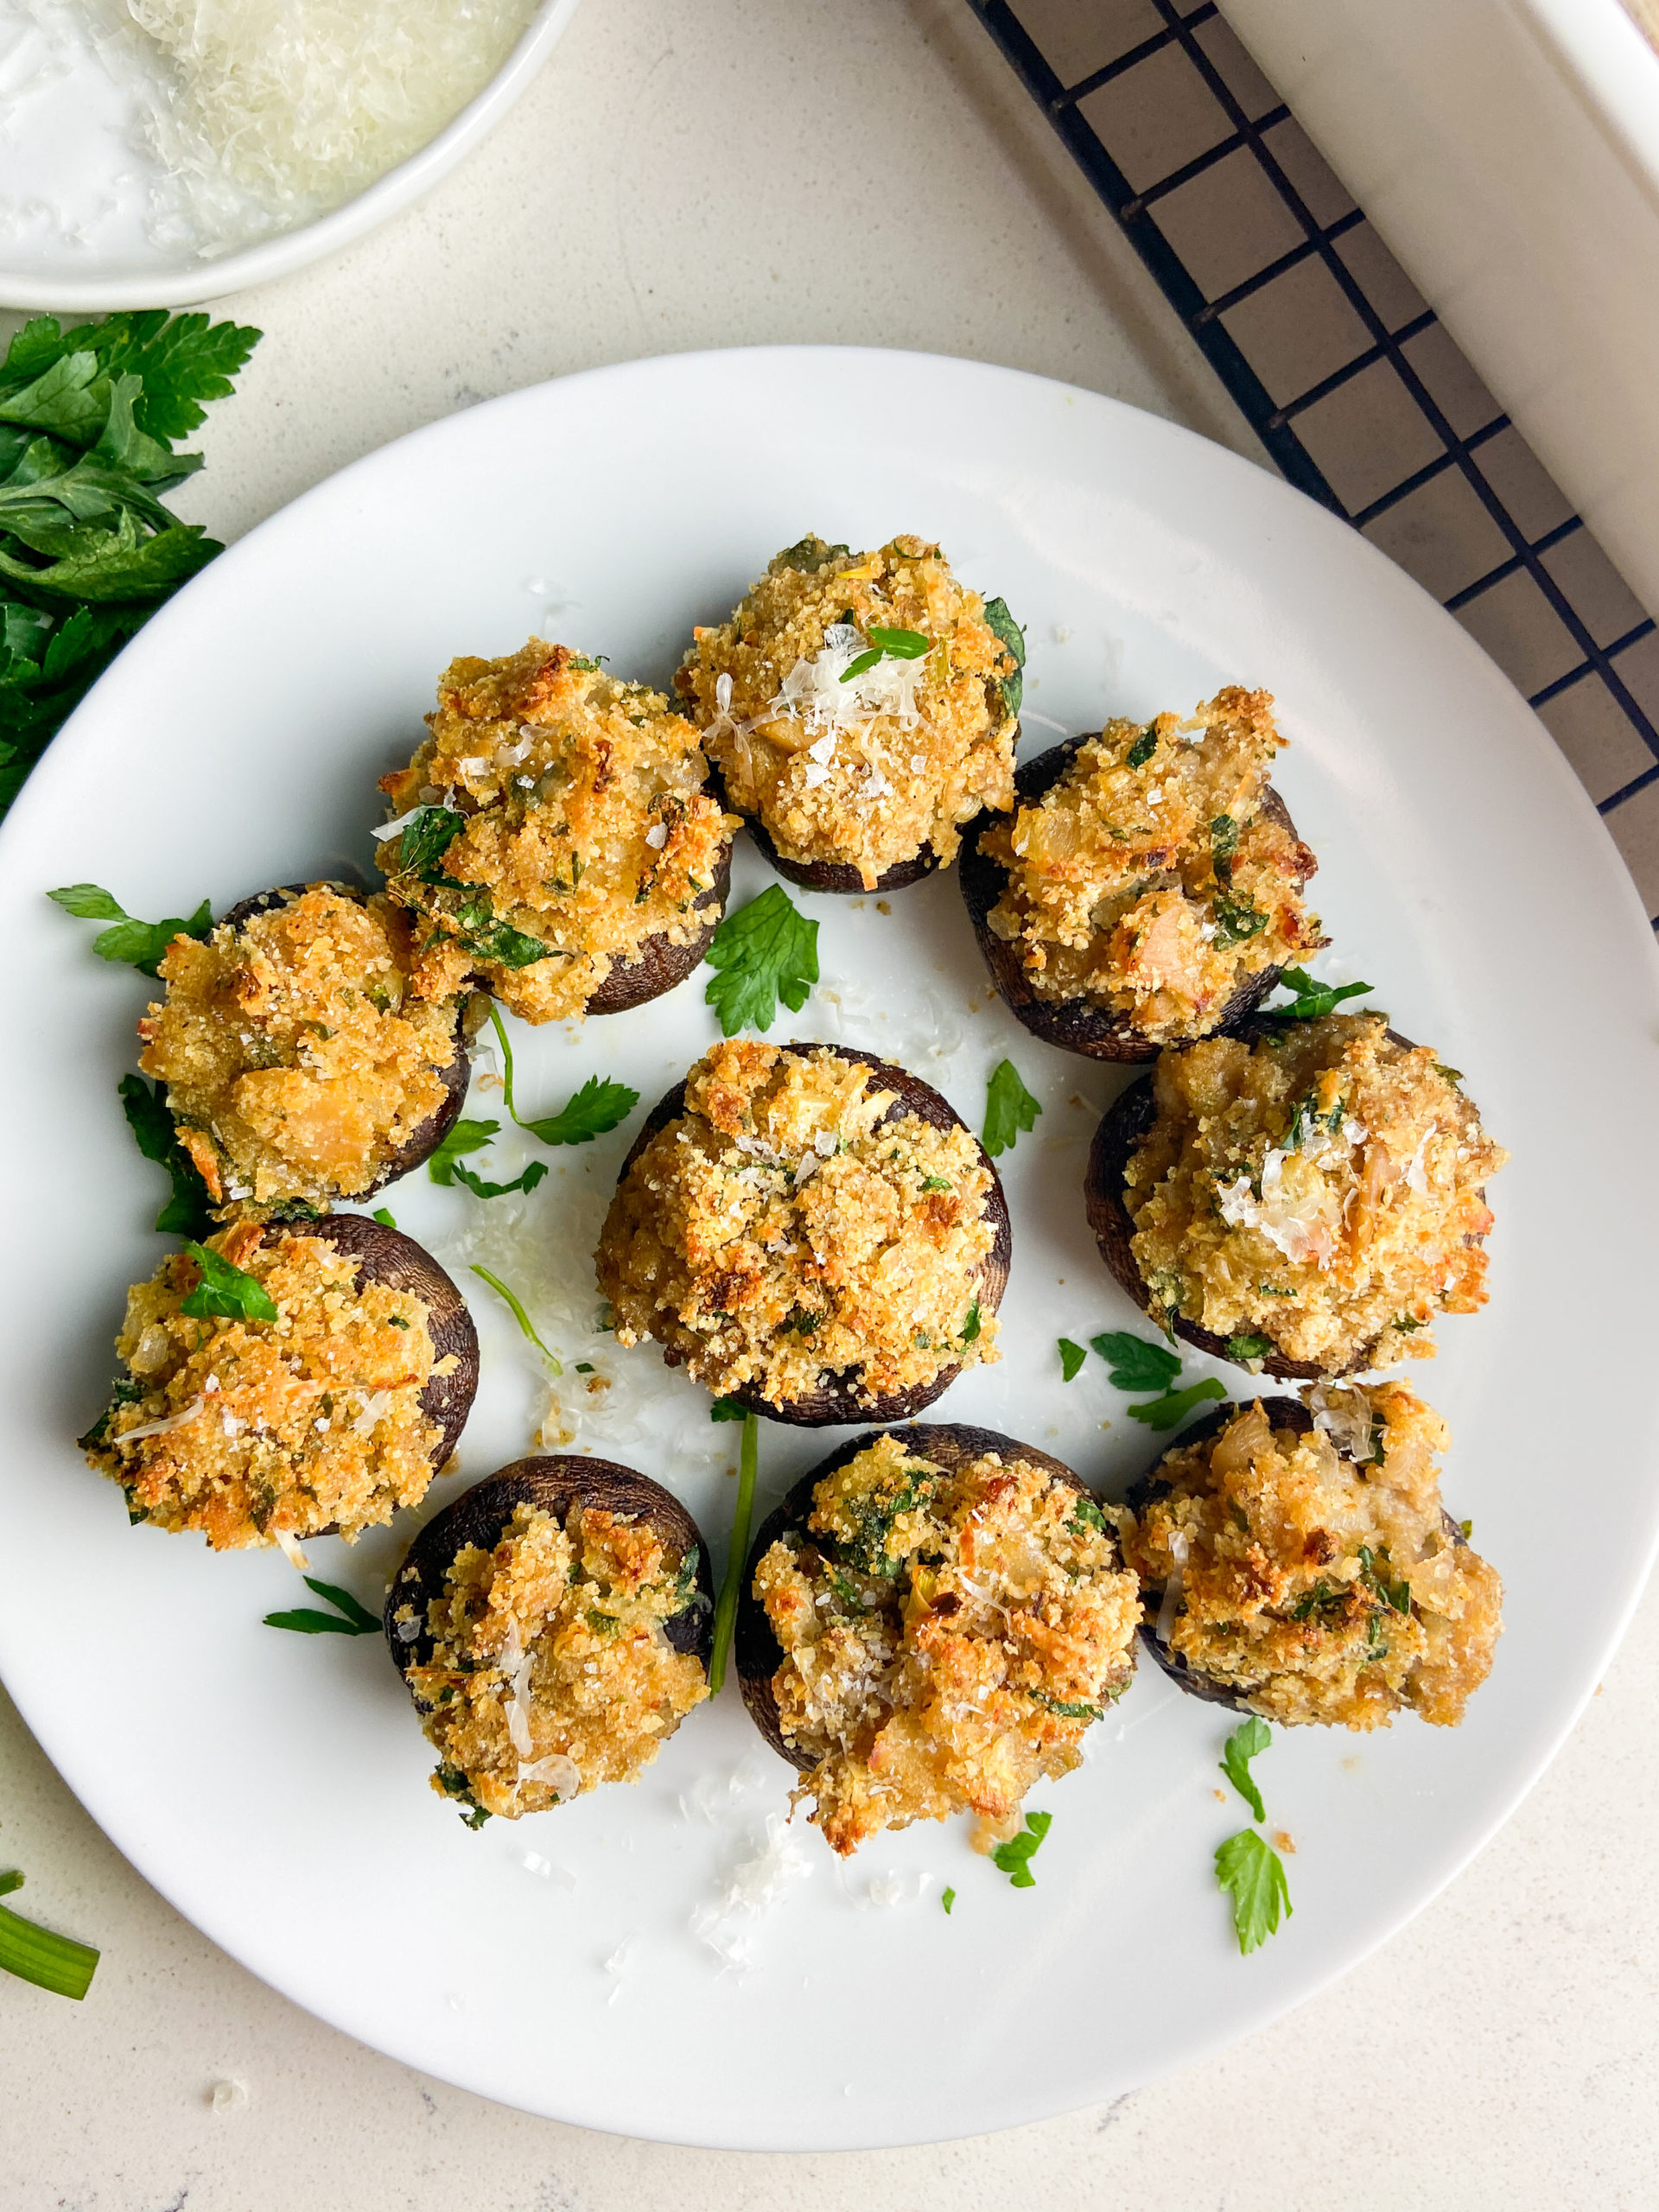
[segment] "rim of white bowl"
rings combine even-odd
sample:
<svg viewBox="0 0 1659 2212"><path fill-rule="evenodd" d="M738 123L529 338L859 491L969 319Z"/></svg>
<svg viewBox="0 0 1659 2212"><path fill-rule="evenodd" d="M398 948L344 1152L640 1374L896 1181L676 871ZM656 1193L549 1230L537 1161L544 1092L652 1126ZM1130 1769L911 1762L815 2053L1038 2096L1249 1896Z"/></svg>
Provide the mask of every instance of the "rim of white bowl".
<svg viewBox="0 0 1659 2212"><path fill-rule="evenodd" d="M99 314L127 308L183 307L215 300L288 274L346 246L404 208L437 183L493 129L538 73L575 11L579 0L543 0L500 69L433 139L349 200L308 223L245 249L187 266L73 282L10 269L0 260L0 306L35 311Z"/></svg>

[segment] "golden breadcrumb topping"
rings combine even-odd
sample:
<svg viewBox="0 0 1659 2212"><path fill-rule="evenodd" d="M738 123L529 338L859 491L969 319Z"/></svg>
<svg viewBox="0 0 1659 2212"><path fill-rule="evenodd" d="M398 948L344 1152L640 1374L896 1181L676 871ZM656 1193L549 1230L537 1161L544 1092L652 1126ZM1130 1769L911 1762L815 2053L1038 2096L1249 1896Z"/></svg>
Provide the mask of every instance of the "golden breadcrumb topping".
<svg viewBox="0 0 1659 2212"><path fill-rule="evenodd" d="M206 1248L257 1280L277 1308L275 1322L186 1315L182 1305L201 1279L197 1263L182 1251L164 1260L151 1280L131 1287L117 1348L129 1371L111 1407L83 1442L91 1463L126 1489L131 1516L171 1530L200 1529L214 1549L301 1540L335 1528L348 1540L425 1494L441 1432L418 1402L435 1370L425 1301L364 1276L356 1287L358 1260L321 1238L244 1221L208 1238Z"/></svg>
<svg viewBox="0 0 1659 2212"><path fill-rule="evenodd" d="M753 1586L785 1656L772 1681L784 1738L811 1763L800 1793L814 1799L812 1817L837 1853L847 1853L879 1830L969 1810L992 1822L1007 1821L1038 1779L1059 1777L1080 1763L1083 1733L1130 1682L1139 1612L1138 1583L1122 1567L1100 1509L1048 1469L990 1452L949 1470L911 1453L889 1433L817 1484L805 1540L774 1541L759 1564Z"/></svg>
<svg viewBox="0 0 1659 2212"><path fill-rule="evenodd" d="M1126 1560L1147 1588L1147 1608L1168 1648L1198 1672L1274 1722L1338 1724L1362 1731L1387 1725L1403 1706L1435 1725L1454 1726L1490 1670L1502 1623L1502 1580L1451 1526L1442 1510L1436 1456L1449 1441L1445 1422L1401 1383L1377 1386L1306 1392L1319 1425L1311 1434L1272 1428L1259 1402L1236 1414L1213 1440L1174 1448L1160 1465L1154 1480L1169 1490L1138 1515L1122 1508L1118 1515Z"/></svg>
<svg viewBox="0 0 1659 2212"><path fill-rule="evenodd" d="M664 1625L693 1595L696 1553L684 1559L645 1522L592 1507L573 1507L564 1525L544 1508L521 1502L493 1551L470 1545L457 1553L424 1624L434 1639L429 1661L407 1676L423 1715L423 1728L442 1761L431 1787L508 1819L549 1808L607 1782L635 1782L686 1714L709 1694L702 1661L672 1648ZM394 1615L395 1624L415 1620L408 1606Z"/></svg>
<svg viewBox="0 0 1659 2212"><path fill-rule="evenodd" d="M1160 1042L1207 1034L1249 976L1307 955L1325 942L1300 895L1318 862L1275 810L1263 810L1273 755L1285 743L1273 723L1271 695L1229 686L1185 721L1168 712L1146 725L1115 721L1077 748L1062 776L1040 799L988 829L981 850L1007 873L1006 889L988 918L991 931L1015 945L1037 996L1054 1001L1080 1000L1130 1018L1141 1034Z"/></svg>
<svg viewBox="0 0 1659 2212"><path fill-rule="evenodd" d="M420 999L411 988L409 919L382 894L364 899L323 882L233 926L220 924L206 941L175 937L159 968L168 995L141 1020L142 1070L164 1082L181 1141L217 1204L246 1202L250 1211L296 1200L320 1205L369 1191L393 1169L397 1157L442 1106L448 1094L439 1071L453 1065L457 1050L458 1001Z"/></svg>
<svg viewBox="0 0 1659 2212"><path fill-rule="evenodd" d="M1179 1315L1221 1336L1261 1336L1289 1357L1333 1373L1434 1355L1428 1325L1438 1313L1471 1313L1485 1301L1486 1253L1472 1242L1493 1224L1482 1190L1509 1155L1485 1135L1477 1109L1431 1049L1392 1041L1382 1014L1342 1014L1276 1025L1258 1042L1217 1037L1160 1057L1154 1077L1157 1118L1127 1166L1124 1202L1134 1225L1133 1255L1158 1313Z"/></svg>
<svg viewBox="0 0 1659 2212"><path fill-rule="evenodd" d="M616 966L639 963L652 938L683 946L699 936L709 918L692 910L714 883L737 824L703 789L707 771L697 734L658 692L608 677L596 663L534 638L519 652L494 662L469 657L454 660L441 680L429 736L407 768L381 779L403 828L379 845L391 895L416 916L416 988L442 999L477 978L511 1011L534 1023L579 1015Z"/></svg>
<svg viewBox="0 0 1659 2212"><path fill-rule="evenodd" d="M903 536L861 555L811 537L778 556L725 624L700 629L676 680L721 771L731 804L758 818L782 855L802 865L829 863L857 868L867 890L888 869L930 849L942 865L955 857L962 825L984 808L1012 804L1018 661L1005 639L1019 636L1001 602L992 602L1002 630L988 622L986 601L957 582L937 545ZM910 633L910 653L880 649L878 630Z"/></svg>
<svg viewBox="0 0 1659 2212"><path fill-rule="evenodd" d="M595 1260L622 1344L651 1336L714 1392L754 1388L773 1405L797 1401L855 1375L859 1402L934 1382L944 1370L995 1358L995 1317L980 1308L976 1286L995 1234L986 1211L994 1175L977 1142L960 1125L940 1130L908 1109L889 1120L896 1093L881 1071L822 1047L786 1048L739 1039L715 1046L686 1077L684 1110L648 1141L618 1185Z"/></svg>

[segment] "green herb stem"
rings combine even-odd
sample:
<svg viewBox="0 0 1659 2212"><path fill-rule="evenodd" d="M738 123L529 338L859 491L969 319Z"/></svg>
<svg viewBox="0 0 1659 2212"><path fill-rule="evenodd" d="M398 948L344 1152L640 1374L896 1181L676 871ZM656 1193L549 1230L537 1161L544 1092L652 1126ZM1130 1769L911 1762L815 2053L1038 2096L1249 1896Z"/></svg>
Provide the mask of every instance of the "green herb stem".
<svg viewBox="0 0 1659 2212"><path fill-rule="evenodd" d="M718 1694L723 1685L749 1546L758 1461L758 1421L753 1411L745 1414L740 1458L740 1471L728 1555L716 1606L709 1676L710 1695Z"/></svg>
<svg viewBox="0 0 1659 2212"><path fill-rule="evenodd" d="M534 1344L547 1363L556 1378L563 1376L563 1363L544 1344L531 1322L523 1305L511 1289L488 1269L474 1262L471 1270L486 1283L508 1306L526 1339Z"/></svg>
<svg viewBox="0 0 1659 2212"><path fill-rule="evenodd" d="M0 1907L0 1969L49 1992L77 2000L84 1999L101 1955L96 1948L45 1929L4 1907ZM0 1895L22 1887L24 1877L16 1870L0 1876Z"/></svg>

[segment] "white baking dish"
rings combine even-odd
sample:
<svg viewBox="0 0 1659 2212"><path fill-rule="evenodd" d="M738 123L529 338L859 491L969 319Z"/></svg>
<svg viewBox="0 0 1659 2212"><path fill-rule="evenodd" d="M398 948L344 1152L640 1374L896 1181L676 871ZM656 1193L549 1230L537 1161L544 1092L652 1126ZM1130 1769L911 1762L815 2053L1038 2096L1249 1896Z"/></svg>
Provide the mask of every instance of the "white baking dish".
<svg viewBox="0 0 1659 2212"><path fill-rule="evenodd" d="M1659 59L1617 0L1221 0L1226 17L1652 613L1659 614Z"/></svg>

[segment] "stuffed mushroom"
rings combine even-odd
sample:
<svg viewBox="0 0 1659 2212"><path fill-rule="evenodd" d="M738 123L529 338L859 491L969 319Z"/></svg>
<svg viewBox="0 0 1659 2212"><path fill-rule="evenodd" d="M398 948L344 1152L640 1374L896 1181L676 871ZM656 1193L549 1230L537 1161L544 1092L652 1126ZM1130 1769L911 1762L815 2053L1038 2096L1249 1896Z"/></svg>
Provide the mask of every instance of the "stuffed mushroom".
<svg viewBox="0 0 1659 2212"><path fill-rule="evenodd" d="M1030 1787L1077 1766L1084 1732L1127 1688L1134 1671L1140 1586L1122 1560L1104 1513L1072 1471L1051 1456L992 1431L954 1425L916 1425L856 1437L804 1477L760 1529L746 1567L734 1647L743 1695L763 1735L803 1776L798 1791L833 1849L845 1855L879 1830L970 1811L996 1836L1013 1833Z"/></svg>
<svg viewBox="0 0 1659 2212"><path fill-rule="evenodd" d="M938 1397L964 1367L995 1357L996 1309L1007 1276L1012 1235L999 1178L982 1147L939 1094L906 1071L849 1047L733 1040L715 1046L650 1115L625 1162L596 1253L597 1274L623 1345L652 1336L704 1386L773 1419L804 1426L906 1418Z"/></svg>
<svg viewBox="0 0 1659 2212"><path fill-rule="evenodd" d="M387 1639L440 1761L431 1787L468 1809L471 1825L490 1815L510 1818L548 1808L609 1782L635 1782L687 1714L706 1698L714 1601L705 1546L690 1516L665 1489L626 1466L584 1456L521 1459L473 1488L423 1529L391 1584L384 1612Z"/></svg>
<svg viewBox="0 0 1659 2212"><path fill-rule="evenodd" d="M1117 1517L1125 1558L1144 1587L1144 1640L1166 1671L1193 1694L1287 1725L1317 1723L1369 1731L1408 1709L1435 1726L1455 1726L1490 1670L1502 1624L1503 1582L1441 1507L1437 1457L1448 1442L1445 1422L1402 1384L1388 1382L1370 1388L1310 1389L1306 1405L1283 1397L1219 1408L1190 1430L1134 1488Z"/></svg>
<svg viewBox="0 0 1659 2212"><path fill-rule="evenodd" d="M1249 1012L1271 992L1284 965L1305 957L1325 942L1301 894L1317 864L1267 777L1280 747L1269 694L1229 687L1185 721L1169 712L1145 725L1114 721L1097 735L1068 740L1018 769L1014 814L985 817L967 835L960 864L963 893L996 987L1020 1021L1044 1040L1101 1060L1149 1060L1164 1044L1209 1035Z"/></svg>
<svg viewBox="0 0 1659 2212"><path fill-rule="evenodd" d="M988 601L957 582L936 544L903 536L868 554L810 537L777 556L726 623L700 629L676 679L728 798L772 864L793 881L823 891L853 892L896 888L954 859L963 824L982 810L1010 804L1024 648L1020 632L1001 600Z"/></svg>
<svg viewBox="0 0 1659 2212"><path fill-rule="evenodd" d="M132 1287L117 1347L127 1370L105 1411L81 1442L92 1465L124 1489L130 1518L173 1531L199 1529L215 1550L276 1543L289 1550L308 1537L338 1532L348 1540L419 1500L455 1447L478 1384L478 1346L470 1316L455 1285L415 1241L362 1215L341 1214L301 1224L241 1222L163 1261L150 1281Z"/></svg>
<svg viewBox="0 0 1659 2212"><path fill-rule="evenodd" d="M1381 1014L1336 1014L1310 1020L1252 1019L1238 1033L1164 1052L1154 1073L1130 1085L1103 1118L1092 1146L1085 1185L1089 1218L1110 1272L1149 1316L1199 1349L1284 1376L1316 1379L1434 1355L1431 1323L1439 1313L1472 1313L1486 1301L1484 1238L1493 1222L1484 1188L1509 1157L1487 1135L1454 1070L1390 1030Z"/></svg>
<svg viewBox="0 0 1659 2212"><path fill-rule="evenodd" d="M206 939L176 936L159 965L167 994L140 1020L141 1070L162 1082L181 1141L217 1208L259 1215L296 1204L317 1208L368 1196L429 1157L461 1111L468 1082L467 1000L460 994L424 999L412 987L413 950L409 918L386 898L340 884L320 882L272 890L234 906Z"/></svg>
<svg viewBox="0 0 1659 2212"><path fill-rule="evenodd" d="M711 791L697 734L659 693L608 676L598 662L537 639L504 659L457 658L442 677L428 738L407 767L381 779L396 816L378 835L391 897L410 912L419 940L413 969L416 990L439 1000L477 984L530 1023L627 1009L675 987L700 963L723 913L735 822Z"/></svg>

